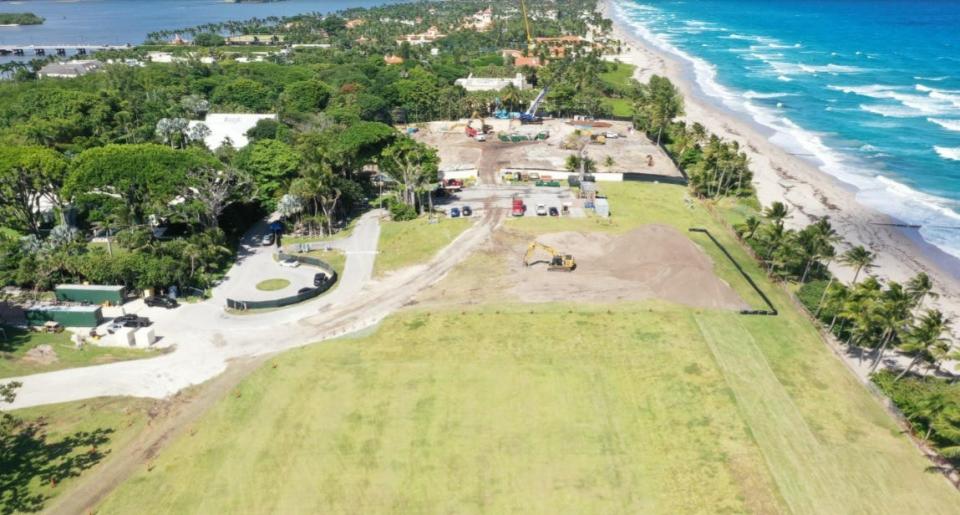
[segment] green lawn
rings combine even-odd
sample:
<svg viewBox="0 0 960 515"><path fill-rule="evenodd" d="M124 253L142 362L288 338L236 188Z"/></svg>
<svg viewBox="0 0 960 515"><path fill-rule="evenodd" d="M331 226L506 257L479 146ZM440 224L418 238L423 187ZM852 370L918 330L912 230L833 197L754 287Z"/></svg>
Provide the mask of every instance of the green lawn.
<svg viewBox="0 0 960 515"><path fill-rule="evenodd" d="M824 513L954 513L960 496L940 475L924 472L927 464L882 409L827 350L809 325L793 317L745 317L728 313L702 312L656 303L614 306L505 305L464 311L407 312L387 320L374 335L299 349L274 359L249 378L198 423L195 436L181 438L160 455L152 472L139 472L104 502L101 513L128 513L144 509L167 513L363 513L512 512L543 513L710 513L771 512Z"/></svg>
<svg viewBox="0 0 960 515"><path fill-rule="evenodd" d="M621 98L602 98L601 101L605 106L609 107L613 116L622 117L628 117L633 115L633 106L630 100Z"/></svg>
<svg viewBox="0 0 960 515"><path fill-rule="evenodd" d="M39 424L39 432L31 437L21 437L17 443L22 451L15 458L5 452L0 457L0 476L4 490L0 495L0 509L1 513L36 511L41 508L51 508L55 503L55 498L71 488L78 480L95 473L98 465L110 460L113 453L129 444L143 429L149 417L148 412L157 401L131 398L100 398L20 410L13 413L20 418Z"/></svg>
<svg viewBox="0 0 960 515"><path fill-rule="evenodd" d="M378 247L380 252L375 261L374 274L379 275L405 267L426 262L435 254L452 241L471 225L471 218L439 218L436 223L431 223L425 216L414 220L401 222L391 221L381 223L381 230Z"/></svg>
<svg viewBox="0 0 960 515"><path fill-rule="evenodd" d="M0 378L7 378L67 368L87 366L119 361L149 357L157 354L157 351L114 347L105 347L89 344L78 350L70 340L68 332L56 333L38 333L8 326L3 326L7 339L0 335ZM43 364L24 359L24 355L30 350L41 344L51 345L56 353L58 358L56 362Z"/></svg>
<svg viewBox="0 0 960 515"><path fill-rule="evenodd" d="M290 285L290 281L286 279L278 278L272 278L260 282L255 285L256 289L263 291L275 291L283 289Z"/></svg>
<svg viewBox="0 0 960 515"><path fill-rule="evenodd" d="M631 64L621 63L608 63L614 68L610 71L604 72L600 74L601 80L611 86L620 89L625 88L629 85L629 81L633 76L636 66Z"/></svg>
<svg viewBox="0 0 960 515"><path fill-rule="evenodd" d="M360 217L356 217L351 220L344 229L332 235L324 236L283 236L282 241L283 245L292 245L302 243L320 242L334 240L350 237Z"/></svg>
<svg viewBox="0 0 960 515"><path fill-rule="evenodd" d="M346 260L346 255L337 249L329 251L321 250L316 250L296 255L307 256L319 259L323 261L329 265L337 272L338 276L342 276Z"/></svg>

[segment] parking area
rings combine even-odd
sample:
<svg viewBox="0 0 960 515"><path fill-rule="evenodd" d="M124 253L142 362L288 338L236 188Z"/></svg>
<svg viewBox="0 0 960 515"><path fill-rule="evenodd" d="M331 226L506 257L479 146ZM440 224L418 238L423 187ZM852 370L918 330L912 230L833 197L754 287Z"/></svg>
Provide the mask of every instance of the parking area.
<svg viewBox="0 0 960 515"><path fill-rule="evenodd" d="M580 199L577 199L570 189L562 187L539 187L531 185L477 185L434 201L438 209L448 213L453 206L461 209L465 206L469 206L473 212L473 216L481 216L486 208L494 208L511 210L514 196L520 197L527 207L524 216L537 216L536 209L538 205L542 205L548 210L553 207L563 214L566 205L566 216L581 218L586 216Z"/></svg>

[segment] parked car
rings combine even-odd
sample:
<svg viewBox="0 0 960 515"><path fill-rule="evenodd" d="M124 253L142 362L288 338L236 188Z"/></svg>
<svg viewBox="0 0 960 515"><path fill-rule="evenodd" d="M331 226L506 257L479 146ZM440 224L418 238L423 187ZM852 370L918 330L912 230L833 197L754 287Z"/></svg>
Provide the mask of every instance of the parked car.
<svg viewBox="0 0 960 515"><path fill-rule="evenodd" d="M296 268L300 266L300 262L293 256L289 256L279 261L279 265L285 267Z"/></svg>
<svg viewBox="0 0 960 515"><path fill-rule="evenodd" d="M457 218L461 216L460 208L454 207L450 209L449 213L449 217L452 218Z"/></svg>
<svg viewBox="0 0 960 515"><path fill-rule="evenodd" d="M619 133L613 132L606 132L604 136L608 139L616 139L620 137Z"/></svg>
<svg viewBox="0 0 960 515"><path fill-rule="evenodd" d="M133 328L147 327L152 324L148 317L143 317L133 314L126 314L117 317L112 320L111 324L108 328L108 331L112 332L124 327Z"/></svg>
<svg viewBox="0 0 960 515"><path fill-rule="evenodd" d="M473 138L478 142L485 142L487 139L486 135L482 134L478 134Z"/></svg>
<svg viewBox="0 0 960 515"><path fill-rule="evenodd" d="M315 274L313 279L313 283L315 287L319 287L323 285L327 280L327 275L322 272Z"/></svg>
<svg viewBox="0 0 960 515"><path fill-rule="evenodd" d="M161 307L169 309L177 308L179 305L177 301L169 297L163 296L154 295L149 297L144 298L144 302L147 306L152 307Z"/></svg>
<svg viewBox="0 0 960 515"><path fill-rule="evenodd" d="M273 245L275 241L275 237L274 233L268 233L263 236L260 242L261 246L268 246Z"/></svg>
<svg viewBox="0 0 960 515"><path fill-rule="evenodd" d="M536 212L537 216L546 216L548 212L546 206L543 204L538 204L536 208Z"/></svg>
<svg viewBox="0 0 960 515"><path fill-rule="evenodd" d="M552 216L559 216L560 212L559 212L558 208L554 207L550 207L549 210L549 215Z"/></svg>
<svg viewBox="0 0 960 515"><path fill-rule="evenodd" d="M468 217L472 216L472 209L468 206L463 206L461 210L462 214L464 217Z"/></svg>

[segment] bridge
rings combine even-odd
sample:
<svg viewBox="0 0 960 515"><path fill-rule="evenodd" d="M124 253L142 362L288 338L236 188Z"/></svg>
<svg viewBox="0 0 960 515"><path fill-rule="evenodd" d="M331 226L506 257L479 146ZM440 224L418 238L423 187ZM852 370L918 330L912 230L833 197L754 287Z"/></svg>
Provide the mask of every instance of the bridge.
<svg viewBox="0 0 960 515"><path fill-rule="evenodd" d="M93 52L103 50L114 50L131 48L131 45L111 45L73 44L43 44L39 45L0 46L0 56L24 56L29 55L40 56L53 55L66 56L71 49L77 55L85 55L89 52Z"/></svg>

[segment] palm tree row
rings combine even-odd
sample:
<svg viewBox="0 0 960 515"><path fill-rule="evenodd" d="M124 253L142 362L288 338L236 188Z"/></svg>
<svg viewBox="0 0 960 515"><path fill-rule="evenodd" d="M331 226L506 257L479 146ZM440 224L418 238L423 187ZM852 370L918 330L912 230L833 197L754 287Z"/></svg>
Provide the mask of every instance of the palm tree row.
<svg viewBox="0 0 960 515"><path fill-rule="evenodd" d="M780 202L774 202L764 213L765 222L752 215L736 228L739 236L750 246L761 260L770 275L781 280L796 280L804 284L812 278L826 278L829 274L827 267L829 263L835 256L835 245L840 239L827 218L822 218L800 230L786 229L784 220L790 216L786 206Z"/></svg>

